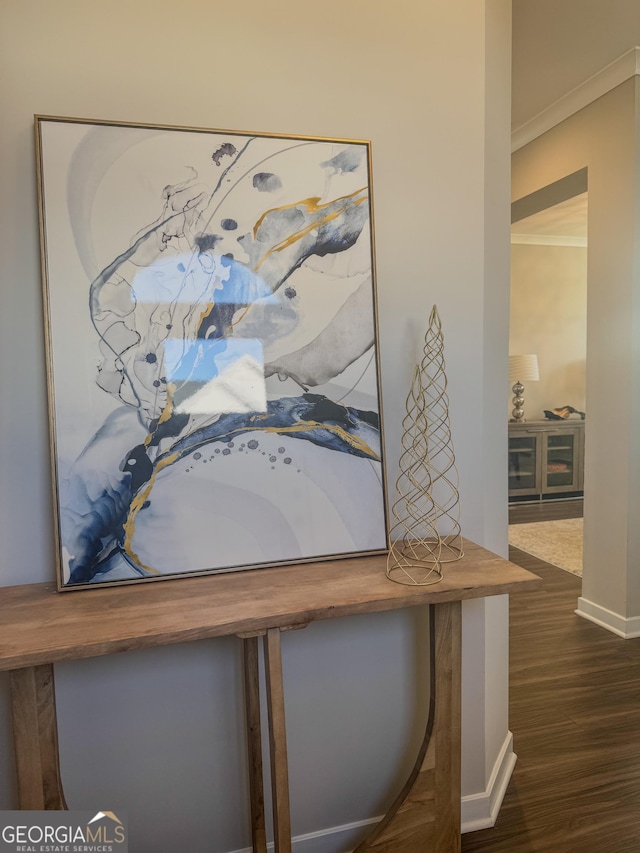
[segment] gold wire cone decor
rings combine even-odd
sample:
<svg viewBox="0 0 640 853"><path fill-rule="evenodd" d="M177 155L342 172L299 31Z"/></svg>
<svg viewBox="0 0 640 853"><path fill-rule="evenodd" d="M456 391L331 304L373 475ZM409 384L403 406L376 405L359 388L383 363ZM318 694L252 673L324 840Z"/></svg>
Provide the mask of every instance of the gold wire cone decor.
<svg viewBox="0 0 640 853"><path fill-rule="evenodd" d="M460 523L459 484L449 420L449 403L444 355L444 341L439 313L435 304L430 315L421 362L416 366L411 387L407 398L401 445L400 472L396 484L397 497L392 507L392 525L389 532L390 547L387 563L387 577L396 582L411 585L431 585L442 580L442 563L455 561L464 555Z"/></svg>

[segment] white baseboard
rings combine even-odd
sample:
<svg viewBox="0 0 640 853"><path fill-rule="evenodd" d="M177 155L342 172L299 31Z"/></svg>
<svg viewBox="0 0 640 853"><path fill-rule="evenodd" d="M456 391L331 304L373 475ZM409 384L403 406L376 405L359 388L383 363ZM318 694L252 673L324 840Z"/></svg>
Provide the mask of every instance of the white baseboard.
<svg viewBox="0 0 640 853"><path fill-rule="evenodd" d="M626 618L583 597L578 598L578 606L574 613L604 628L625 639L640 638L640 617Z"/></svg>
<svg viewBox="0 0 640 853"><path fill-rule="evenodd" d="M354 849L367 834L368 830L379 822L383 816L379 816L371 819L355 822L293 837L292 842L293 853L348 853ZM232 853L252 853L251 847L240 850L232 851ZM274 842L267 843L269 853L275 850Z"/></svg>
<svg viewBox="0 0 640 853"><path fill-rule="evenodd" d="M463 796L461 806L461 815L462 833L470 832L493 827L497 819L502 802L517 759L516 755L513 750L513 734L509 731L494 765L487 787L486 791L476 794Z"/></svg>
<svg viewBox="0 0 640 853"><path fill-rule="evenodd" d="M462 833L493 827L495 823L517 758L513 751L513 736L509 731L493 769L486 791L481 793L462 797L461 807ZM380 821L383 816L333 827L295 837L291 840L293 853L348 853L354 849L366 835L368 831ZM231 852L234 853L251 853L251 847ZM275 849L272 842L267 845L269 853Z"/></svg>

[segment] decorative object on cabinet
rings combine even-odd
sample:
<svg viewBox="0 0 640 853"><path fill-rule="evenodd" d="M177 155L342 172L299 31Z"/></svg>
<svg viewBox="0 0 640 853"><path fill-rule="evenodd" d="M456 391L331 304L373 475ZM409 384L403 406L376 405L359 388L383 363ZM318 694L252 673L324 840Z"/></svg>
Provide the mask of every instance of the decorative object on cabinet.
<svg viewBox="0 0 640 853"><path fill-rule="evenodd" d="M585 418L585 412L582 412L569 405L565 405L565 406L552 409L553 410L544 410L545 417L550 420L564 420L569 419L573 415L578 415L583 421Z"/></svg>
<svg viewBox="0 0 640 853"><path fill-rule="evenodd" d="M449 404L444 354L444 340L440 318L435 304L430 315L421 362L415 368L413 380L407 399L401 446L400 474L396 483L397 498L392 508L393 525L389 533L390 547L387 564L387 576L394 581L411 585L430 585L442 580L441 564L459 559L463 554L459 509L458 475L449 420Z"/></svg>
<svg viewBox="0 0 640 853"><path fill-rule="evenodd" d="M51 436L59 589L69 589L387 552L374 272L370 142L311 138L36 116L36 129L47 340Z"/></svg>
<svg viewBox="0 0 640 853"><path fill-rule="evenodd" d="M561 420L557 421L542 420L523 423L509 422L508 427L508 448L509 500L549 499L581 495L583 491L584 467L584 420Z"/></svg>
<svg viewBox="0 0 640 853"><path fill-rule="evenodd" d="M514 395L512 402L514 406L512 412L514 422L524 422L524 386L521 381L539 381L539 372L537 355L532 354L509 356L509 362L508 375L509 381L516 380L512 388Z"/></svg>

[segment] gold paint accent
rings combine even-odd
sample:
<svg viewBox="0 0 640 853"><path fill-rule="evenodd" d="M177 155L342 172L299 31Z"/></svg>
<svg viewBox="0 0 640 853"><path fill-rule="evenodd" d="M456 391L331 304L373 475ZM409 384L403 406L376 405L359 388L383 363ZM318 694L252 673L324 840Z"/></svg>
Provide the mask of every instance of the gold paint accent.
<svg viewBox="0 0 640 853"><path fill-rule="evenodd" d="M132 549L132 541L135 531L135 521L137 514L147 499L151 492L155 483L156 478L160 471L177 461L181 456L176 452L159 460L154 466L153 472L144 489L135 496L132 501L127 519L123 526L125 533L125 540L123 546L124 550L127 554L137 565L154 574L161 574L158 570L154 569L143 564L139 557Z"/></svg>
<svg viewBox="0 0 640 853"><path fill-rule="evenodd" d="M201 314L200 319L198 325L198 330L202 323L211 313L215 305L214 301L205 304L204 309Z"/></svg>
<svg viewBox="0 0 640 853"><path fill-rule="evenodd" d="M305 206L307 213L320 213L338 202L346 202L332 212L313 220L302 228L268 250L255 267L254 272L258 270L271 254L284 250L310 233L317 228L339 217L348 206L347 202L352 201L358 206L368 200L367 187L359 189L352 194L334 199L324 204L319 204L321 197L313 197L288 205L266 211L260 218L254 227L253 232L254 240L257 236L257 233L263 221L268 215L277 211L295 209L301 205ZM365 192L364 198L357 199L358 194Z"/></svg>
<svg viewBox="0 0 640 853"><path fill-rule="evenodd" d="M345 431L341 426L323 424L313 421L299 422L287 427L242 426L216 437L216 441L246 433L255 432L286 434L309 431L311 429L324 429L335 433L351 446L361 451L376 461L381 461L379 457L367 443ZM197 449L202 447L211 442L211 439L206 439L189 447L190 453ZM258 415L253 420L263 420L268 416Z"/></svg>
<svg viewBox="0 0 640 853"><path fill-rule="evenodd" d="M349 445L363 452L377 461L380 461L380 457L372 449L368 444L361 439L352 435L342 428L336 425L331 425L311 421L307 422L300 422L289 427L281 428L274 427L261 429L265 432L286 433L305 432L311 429L320 429L327 430L336 434Z"/></svg>
<svg viewBox="0 0 640 853"><path fill-rule="evenodd" d="M253 231L253 237L256 238L257 232L265 218L270 214L279 211L297 208L303 204L309 213L319 213L324 209L341 201L346 202L336 210L323 217L314 220L299 231L294 233L279 243L269 249L252 270L255 274L260 267L273 253L282 251L309 234L318 227L339 217L347 207L347 200L354 200L358 193L367 193L363 198L355 200L355 204L359 205L368 200L367 186L359 189L352 194L334 199L324 204L319 204L321 197L312 197L284 206L271 209L265 212L254 226ZM230 323L225 331L225 336L231 332L233 328L243 320L253 305L247 305L238 319Z"/></svg>
<svg viewBox="0 0 640 853"><path fill-rule="evenodd" d="M342 201L346 202L336 210L323 217L314 220L299 231L292 234L279 243L269 249L253 268L252 272L256 273L259 268L273 253L282 251L309 234L315 229L339 217L347 207L347 201L353 200L357 206L368 200L368 192L367 187L363 187L351 194L334 199L324 204L319 204L321 197L312 197L300 200L291 204L278 207L265 211L254 226L253 231L253 236L256 240L257 233L264 220L269 214L280 211L295 209L303 205L308 213L319 213L323 210ZM247 305L238 319L230 323L225 330L225 336L246 317L252 306ZM356 199L359 193L365 193L364 198Z"/></svg>

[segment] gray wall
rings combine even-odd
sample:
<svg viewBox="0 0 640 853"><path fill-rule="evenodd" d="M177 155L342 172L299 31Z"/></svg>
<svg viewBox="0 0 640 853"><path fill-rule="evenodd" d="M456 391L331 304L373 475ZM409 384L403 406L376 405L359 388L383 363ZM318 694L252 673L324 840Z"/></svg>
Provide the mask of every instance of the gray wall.
<svg viewBox="0 0 640 853"><path fill-rule="evenodd" d="M329 0L320 5L280 0L212 5L204 0L113 0L109 5L76 0L4 0L0 10L2 197L0 233L3 259L0 320L2 409L0 540L3 544L0 585L37 582L53 578L46 393L32 125L34 113L182 125L371 139L373 147L380 337L389 483L394 484L405 398L432 304L437 303L444 326L453 430L460 473L464 535L504 552L506 545L505 425L502 405L506 376L508 281L508 127L510 7L508 0L436 0L403 8L377 2ZM160 853L204 846L220 853L248 845L245 772L237 753L244 748L239 719L240 677L238 643L227 639L66 664L57 671L63 778L71 807L128 809L135 851ZM424 613L408 612L356 618L314 626L284 637L294 833L307 833L380 815L398 788L424 724L427 697L415 685L426 664ZM506 731L506 612L504 600L471 606L465 613L465 706L463 794L483 794ZM0 809L15 803L5 677L0 679Z"/></svg>

